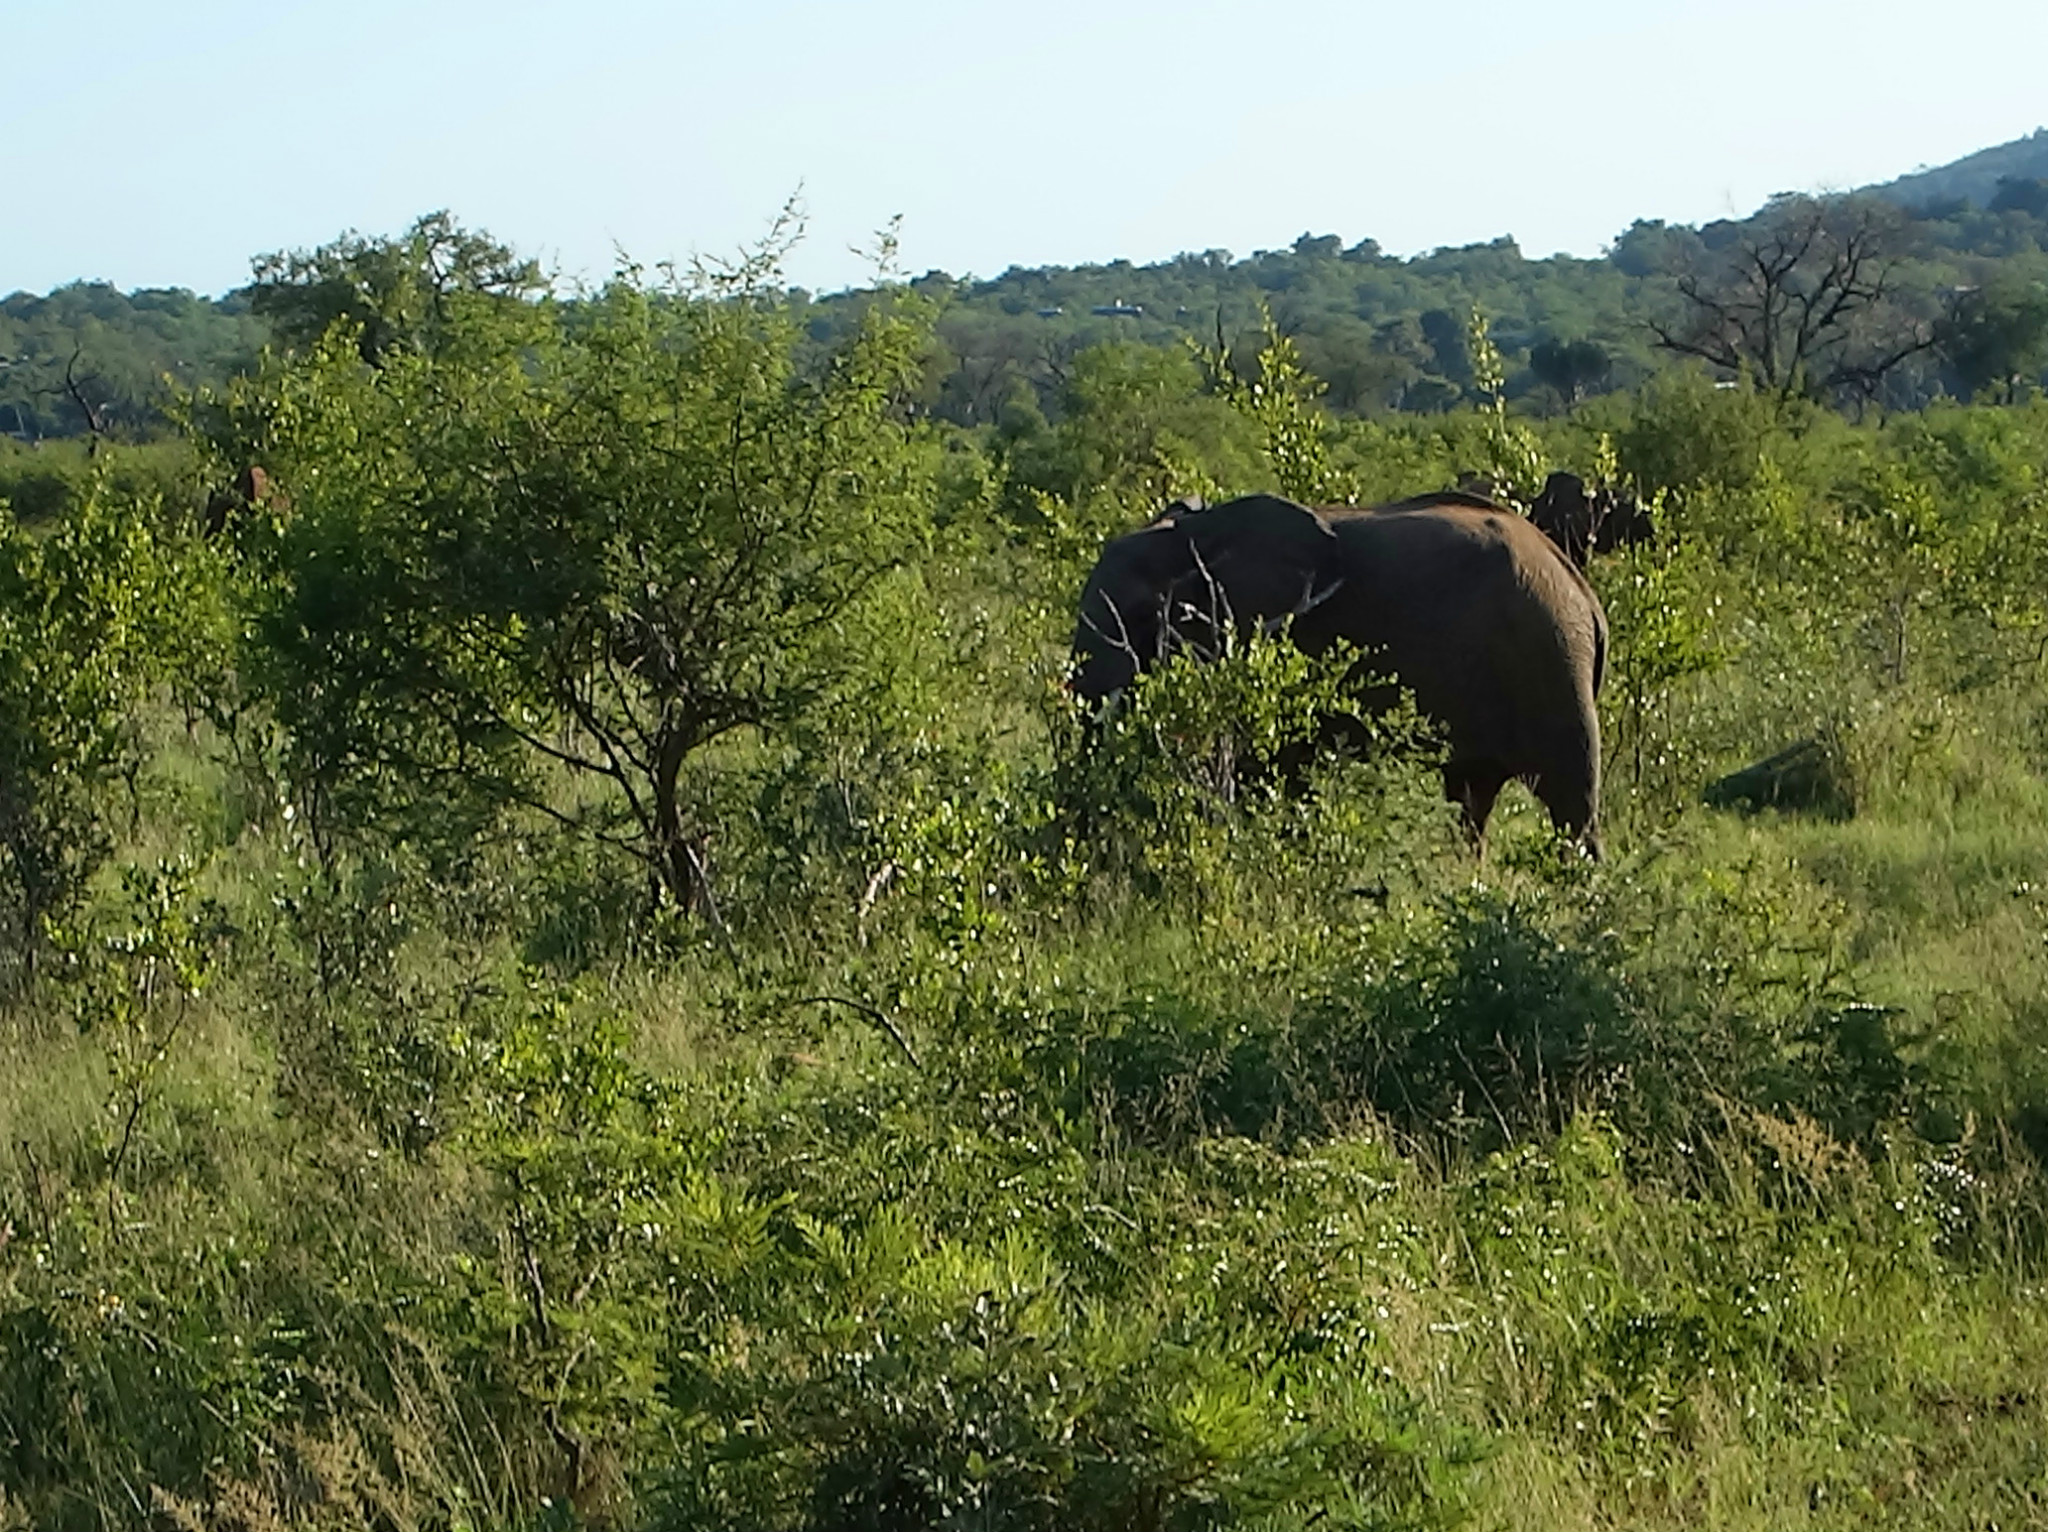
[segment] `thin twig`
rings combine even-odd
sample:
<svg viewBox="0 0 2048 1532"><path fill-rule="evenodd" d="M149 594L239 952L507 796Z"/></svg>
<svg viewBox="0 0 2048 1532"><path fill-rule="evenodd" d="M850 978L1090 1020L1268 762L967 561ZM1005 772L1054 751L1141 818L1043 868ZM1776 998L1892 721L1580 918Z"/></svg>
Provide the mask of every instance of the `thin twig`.
<svg viewBox="0 0 2048 1532"><path fill-rule="evenodd" d="M686 837L681 843L684 854L688 860L703 904L703 911L719 934L727 952L738 962L731 931L720 911L708 867L695 846Z"/></svg>
<svg viewBox="0 0 2048 1532"><path fill-rule="evenodd" d="M863 926L878 900L902 872L901 865L891 858L883 862L869 879L859 900L857 911L857 924Z"/></svg>
<svg viewBox="0 0 2048 1532"><path fill-rule="evenodd" d="M876 1023L900 1049L913 1068L922 1070L922 1064L911 1044L893 1020L884 1012L864 1002L840 996L823 995L796 999L791 1005L837 1004L856 1010Z"/></svg>
<svg viewBox="0 0 2048 1532"><path fill-rule="evenodd" d="M45 1245L53 1251L55 1246L53 1220L50 1210L46 1184L41 1167L29 1142L24 1139L21 1145L35 1193L37 1208L42 1226Z"/></svg>
<svg viewBox="0 0 2048 1532"><path fill-rule="evenodd" d="M512 1207L513 1227L525 1278L529 1303L539 1343L544 1349L552 1344L553 1332L547 1309L546 1291L537 1256L532 1243L526 1213L526 1190L523 1177L515 1167L509 1174L515 1199Z"/></svg>

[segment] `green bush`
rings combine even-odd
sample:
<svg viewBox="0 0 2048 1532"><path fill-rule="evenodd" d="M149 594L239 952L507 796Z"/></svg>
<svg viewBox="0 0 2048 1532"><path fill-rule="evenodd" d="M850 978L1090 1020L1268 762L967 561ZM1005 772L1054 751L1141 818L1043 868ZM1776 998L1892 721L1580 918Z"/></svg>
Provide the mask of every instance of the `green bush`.
<svg viewBox="0 0 2048 1532"><path fill-rule="evenodd" d="M1613 977L1616 953L1610 939L1583 946L1562 942L1529 907L1513 897L1480 887L1448 897L1423 933L1338 983L1325 1001L1320 1027L1352 1033L1356 1072L1377 1107L1410 1131L1483 1146L1553 1131L1574 1113L1609 1092L1646 1051L1634 1017Z"/></svg>
<svg viewBox="0 0 2048 1532"><path fill-rule="evenodd" d="M1053 791L1067 818L1069 841L1098 866L1157 897L1200 899L1244 871L1303 872L1330 848L1331 833L1347 827L1340 854L1383 854L1428 817L1415 786L1432 755L1427 732L1409 702L1385 712L1366 712L1358 700L1360 657L1339 648L1311 657L1279 634L1232 637L1221 655L1203 658L1180 652L1141 675L1125 695L1064 721ZM1329 771L1332 754L1363 756L1366 771Z"/></svg>
<svg viewBox="0 0 2048 1532"><path fill-rule="evenodd" d="M178 681L206 683L225 620L215 566L205 552L164 532L156 504L125 501L97 477L76 509L48 532L30 532L11 520L0 528L0 916L7 933L0 955L0 985L15 986L32 971L46 920L65 918L110 850L126 796L130 818L138 809L134 789L146 755L141 718L159 686Z"/></svg>

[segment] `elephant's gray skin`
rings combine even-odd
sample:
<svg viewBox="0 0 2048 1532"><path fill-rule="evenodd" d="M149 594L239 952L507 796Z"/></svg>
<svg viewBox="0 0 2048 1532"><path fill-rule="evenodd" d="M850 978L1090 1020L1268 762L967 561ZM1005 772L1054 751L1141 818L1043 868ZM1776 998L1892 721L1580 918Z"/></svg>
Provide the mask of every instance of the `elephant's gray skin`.
<svg viewBox="0 0 2048 1532"><path fill-rule="evenodd" d="M1585 577L1527 520L1482 497L1449 491L1381 507L1312 509L1274 496L1256 495L1197 510L1174 507L1154 523L1108 543L1083 591L1075 639L1075 691L1086 700L1104 699L1181 643L1197 643L1214 614L1243 628L1291 617L1290 635L1314 653L1343 638L1369 652L1366 664L1399 680L1443 731L1448 751L1444 785L1477 840L1501 788L1513 778L1527 782L1559 828L1598 856L1599 733L1595 700L1605 664L1608 624Z"/></svg>

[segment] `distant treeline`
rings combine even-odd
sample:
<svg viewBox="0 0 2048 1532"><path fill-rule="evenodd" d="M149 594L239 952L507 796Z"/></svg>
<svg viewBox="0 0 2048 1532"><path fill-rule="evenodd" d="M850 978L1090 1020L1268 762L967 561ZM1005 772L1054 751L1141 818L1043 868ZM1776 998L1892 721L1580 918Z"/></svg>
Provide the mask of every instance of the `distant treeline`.
<svg viewBox="0 0 2048 1532"><path fill-rule="evenodd" d="M106 434L136 439L161 433L172 386L216 385L250 367L269 336L268 326L253 314L246 291L211 300L182 289L140 289L126 294L103 282L79 282L59 288L42 297L19 291L0 300L0 430L21 440Z"/></svg>
<svg viewBox="0 0 2048 1532"><path fill-rule="evenodd" d="M1775 389L1800 389L1852 407L1916 408L1934 398L2038 387L2048 350L2048 141L2041 134L1997 151L2038 175L2001 175L1983 203L1945 191L1940 171L1841 199L1776 198L1752 217L1693 227L1637 220L1597 259L1527 259L1511 237L1401 259L1371 241L1305 233L1289 246L1242 256L1216 248L1157 262L1011 269L988 281L929 271L910 285L947 300L918 403L934 417L965 426L1030 427L1060 414L1078 356L1093 346L1118 342L1182 352L1189 341L1237 346L1273 321L1326 386L1325 405L1342 416L1447 411L1474 395L1468 323L1478 309L1506 363L1505 397L1529 413L1556 413L1591 395L1630 387L1686 356ZM160 433L175 386L215 385L248 368L273 334L265 293L300 286L315 254L258 256L252 285L214 300L177 289L118 290L96 282L0 299L0 430L21 440L101 434L137 438ZM858 291L797 298L817 344L843 339L871 297ZM381 244L347 235L334 249L374 253ZM335 292L330 312L349 312L349 294Z"/></svg>

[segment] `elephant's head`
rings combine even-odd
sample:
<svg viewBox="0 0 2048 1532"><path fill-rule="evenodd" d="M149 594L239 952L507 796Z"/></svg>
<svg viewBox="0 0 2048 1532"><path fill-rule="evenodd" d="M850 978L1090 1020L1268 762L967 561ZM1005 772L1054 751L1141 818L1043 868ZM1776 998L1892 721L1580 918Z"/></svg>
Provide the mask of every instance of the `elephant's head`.
<svg viewBox="0 0 2048 1532"><path fill-rule="evenodd" d="M1648 512L1634 495L1606 484L1589 491L1585 481L1572 473L1552 472L1529 512L1531 521L1577 565L1583 568L1590 555L1653 540L1655 530Z"/></svg>
<svg viewBox="0 0 2048 1532"><path fill-rule="evenodd" d="M1213 654L1226 627L1242 630L1310 612L1332 594L1343 579L1338 540L1328 523L1307 507L1273 496L1257 495L1193 510L1178 502L1156 521L1107 544L1084 589L1074 640L1076 693L1093 701L1122 690L1141 671L1179 649Z"/></svg>

